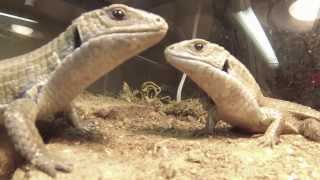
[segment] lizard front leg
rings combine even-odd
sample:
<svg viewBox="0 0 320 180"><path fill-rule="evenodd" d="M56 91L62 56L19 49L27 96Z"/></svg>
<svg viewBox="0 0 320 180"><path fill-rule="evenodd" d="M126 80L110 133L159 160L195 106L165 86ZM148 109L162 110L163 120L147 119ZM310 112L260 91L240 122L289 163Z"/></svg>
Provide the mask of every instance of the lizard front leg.
<svg viewBox="0 0 320 180"><path fill-rule="evenodd" d="M266 125L264 124L269 124L264 134L260 139L260 143L259 144L266 147L270 147L272 148L277 144L280 142L280 134L281 134L283 129L284 129L285 124L282 113L272 108L264 107L262 108L261 109L264 114L265 114L265 118L263 121L261 125L264 126Z"/></svg>
<svg viewBox="0 0 320 180"><path fill-rule="evenodd" d="M72 167L71 165L64 162L58 160L54 157L49 154L35 125L35 121L37 117L38 111L38 106L33 100L26 98L16 100L9 104L3 114L4 120L4 124L8 133L8 134L12 141L16 150L27 160L39 169L51 176L56 176L57 171L71 172Z"/></svg>
<svg viewBox="0 0 320 180"><path fill-rule="evenodd" d="M66 113L67 116L71 122L74 127L78 129L86 129L82 122L82 120L78 112L77 111L76 107L74 103L71 103L68 107L68 109Z"/></svg>

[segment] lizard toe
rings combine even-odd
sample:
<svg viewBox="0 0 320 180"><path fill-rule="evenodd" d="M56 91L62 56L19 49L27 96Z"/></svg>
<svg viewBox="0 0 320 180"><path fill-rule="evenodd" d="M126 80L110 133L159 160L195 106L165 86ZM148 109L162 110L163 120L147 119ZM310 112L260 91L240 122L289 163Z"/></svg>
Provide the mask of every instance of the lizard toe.
<svg viewBox="0 0 320 180"><path fill-rule="evenodd" d="M255 134L250 137L252 138L259 138L263 136L265 134Z"/></svg>
<svg viewBox="0 0 320 180"><path fill-rule="evenodd" d="M40 170L48 175L52 177L56 177L57 171L53 163L53 161L35 161L37 162L33 162L33 165Z"/></svg>
<svg viewBox="0 0 320 180"><path fill-rule="evenodd" d="M264 135L261 137L257 139L259 139L258 141L258 145L262 147L268 147L273 148L278 144L280 143L280 139L276 137L272 137Z"/></svg>
<svg viewBox="0 0 320 180"><path fill-rule="evenodd" d="M73 168L73 164L68 162L60 161L56 161L55 164L55 168L56 170L64 172L69 173L71 172Z"/></svg>
<svg viewBox="0 0 320 180"><path fill-rule="evenodd" d="M73 167L73 165L72 164L59 159L55 157L48 155L41 155L43 156L39 156L32 161L32 163L35 167L52 177L56 177L58 171L69 173L72 171Z"/></svg>
<svg viewBox="0 0 320 180"><path fill-rule="evenodd" d="M79 124L81 125L77 127L78 130L84 134L89 134L94 132L98 130L97 125L98 124L94 121L91 121L87 120L89 121L84 121Z"/></svg>

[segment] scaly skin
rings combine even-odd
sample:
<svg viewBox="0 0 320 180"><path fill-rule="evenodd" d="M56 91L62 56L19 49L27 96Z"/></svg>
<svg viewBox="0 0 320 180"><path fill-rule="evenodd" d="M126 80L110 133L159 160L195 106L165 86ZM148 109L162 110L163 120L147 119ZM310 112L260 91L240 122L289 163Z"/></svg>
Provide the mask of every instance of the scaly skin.
<svg viewBox="0 0 320 180"><path fill-rule="evenodd" d="M168 27L164 19L159 16L123 5L116 4L104 8L85 13L73 21L66 31L61 34L55 39L42 47L27 54L13 58L4 60L0 62L0 100L3 119L4 124L13 143L17 151L26 159L41 170L51 176L56 176L57 171L70 172L72 168L70 164L64 162L50 155L46 149L35 125L36 120L46 119L47 116L60 112L67 111L71 113L70 117L77 117L72 106L72 100L86 88L100 77L127 60L160 41L166 34Z"/></svg>
<svg viewBox="0 0 320 180"><path fill-rule="evenodd" d="M262 143L265 145L272 146L279 142L279 134L288 133L301 134L315 141L320 141L320 112L309 107L290 102L272 98L266 97L262 94L259 86L245 66L222 47L204 40L197 39L180 42L167 47L165 54L168 62L178 69L184 72L204 90L213 100L216 104L218 117L236 127L238 127L254 133L261 133L265 132Z"/></svg>

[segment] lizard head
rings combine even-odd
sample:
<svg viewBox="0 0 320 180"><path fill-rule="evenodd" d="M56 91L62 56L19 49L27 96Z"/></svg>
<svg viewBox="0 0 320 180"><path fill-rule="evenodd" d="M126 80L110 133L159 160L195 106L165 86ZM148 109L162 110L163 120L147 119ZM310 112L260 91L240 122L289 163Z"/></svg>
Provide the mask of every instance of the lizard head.
<svg viewBox="0 0 320 180"><path fill-rule="evenodd" d="M260 86L245 65L241 63L238 59L231 55L227 50L220 46L214 43L199 39L194 39L192 40L188 40L176 43L168 47L165 51L167 61L178 69L184 72L190 76L195 76L197 71L203 75L207 72L215 72L220 75L226 77L230 78L234 78L245 85L251 93L258 96L262 95Z"/></svg>
<svg viewBox="0 0 320 180"><path fill-rule="evenodd" d="M190 40L187 40L173 44L166 48L165 53L166 58L168 62L174 66L182 71L187 73L195 70L197 66L207 66L214 69L223 71L228 73L229 66L228 59L229 53L226 53L226 50L222 47L216 44L208 42L208 41L200 39L194 39Z"/></svg>
<svg viewBox="0 0 320 180"><path fill-rule="evenodd" d="M130 49L134 52L138 49L144 49L160 41L166 34L168 26L165 20L161 17L157 15L120 4L114 4L112 5L85 13L73 21L72 25L70 26L73 34L70 40L73 41L74 49L80 48L84 44L99 40L102 42L114 43L113 46L105 46L105 48L112 48L121 50L120 45L129 54L131 54ZM118 43L114 42L118 40ZM111 52L111 49L107 50Z"/></svg>
<svg viewBox="0 0 320 180"><path fill-rule="evenodd" d="M115 4L110 6L88 12L83 14L73 21L66 31L59 36L54 42L58 49L58 58L62 57L62 68L57 68L54 76L59 79L60 86L65 87L61 95L65 101L60 103L68 103L74 98L83 90L98 79L112 70L127 60L159 42L166 34L168 26L165 20L159 16L145 11L118 4Z"/></svg>

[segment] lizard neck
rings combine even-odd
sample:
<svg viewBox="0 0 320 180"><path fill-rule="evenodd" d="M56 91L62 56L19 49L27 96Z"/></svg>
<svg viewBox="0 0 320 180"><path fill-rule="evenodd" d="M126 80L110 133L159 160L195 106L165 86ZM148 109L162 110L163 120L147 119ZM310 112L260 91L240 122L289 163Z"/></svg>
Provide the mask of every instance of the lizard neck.
<svg viewBox="0 0 320 180"><path fill-rule="evenodd" d="M149 37L146 33L141 34L129 33L123 38L123 34L119 33L96 38L84 43L70 55L66 56L61 65L55 70L42 90L38 98L38 104L43 108L42 112L55 112L59 111L66 106L78 95L91 84L99 78L127 60L131 57L139 53L161 39L163 37L151 32ZM141 42L145 42L142 45Z"/></svg>
<svg viewBox="0 0 320 180"><path fill-rule="evenodd" d="M67 29L51 41L43 46L23 56L25 56L27 60L32 61L36 61L33 63L37 63L37 59L34 57L38 57L40 56L42 58L38 58L38 60L46 60L48 56L52 56L53 52L61 61L65 59L65 57L73 52L75 48L74 35L75 27L74 25L70 25Z"/></svg>
<svg viewBox="0 0 320 180"><path fill-rule="evenodd" d="M232 76L228 75L224 72L211 67L199 67L199 66L195 69L193 65L193 71L187 73L193 81L194 81L212 98L216 105L219 116L229 123L235 126L240 127L247 129L249 127L259 127L256 129L250 129L250 131L261 131L260 127L259 122L265 118L264 114L261 111L257 101L255 95L250 93L246 87L238 80Z"/></svg>
<svg viewBox="0 0 320 180"><path fill-rule="evenodd" d="M259 98L262 96L263 96L261 89L259 85L248 69L237 59L233 56L229 54L228 59L229 64L230 68L228 72L230 75L237 79L245 86L246 86L248 91L252 94Z"/></svg>
<svg viewBox="0 0 320 180"><path fill-rule="evenodd" d="M236 96L238 100L246 98L248 96L250 96L243 85L233 77L228 75L224 72L220 70L214 68L202 66L198 66L198 67L191 71L192 72L187 73L193 81L197 83L217 104L217 105L221 104L221 105L225 103L227 101L232 100L229 98L235 98Z"/></svg>

